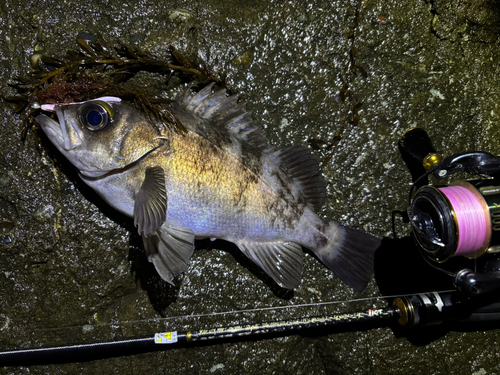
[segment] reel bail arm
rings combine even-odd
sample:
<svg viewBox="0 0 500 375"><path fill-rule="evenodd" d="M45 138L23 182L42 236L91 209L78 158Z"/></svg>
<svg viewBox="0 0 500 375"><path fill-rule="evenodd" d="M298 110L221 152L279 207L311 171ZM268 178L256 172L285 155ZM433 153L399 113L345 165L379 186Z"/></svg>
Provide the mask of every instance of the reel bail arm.
<svg viewBox="0 0 500 375"><path fill-rule="evenodd" d="M433 174L437 179L442 179L452 174L460 172L465 172L476 175L491 176L500 173L500 159L490 153L479 151L475 151L473 152L467 152L455 154L444 158L439 164L435 166L435 170Z"/></svg>

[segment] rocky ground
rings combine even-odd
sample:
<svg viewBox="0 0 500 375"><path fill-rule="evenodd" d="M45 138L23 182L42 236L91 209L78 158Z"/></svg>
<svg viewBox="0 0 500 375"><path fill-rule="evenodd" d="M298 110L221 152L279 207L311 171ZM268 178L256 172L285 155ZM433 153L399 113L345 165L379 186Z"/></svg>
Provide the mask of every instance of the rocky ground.
<svg viewBox="0 0 500 375"><path fill-rule="evenodd" d="M210 328L218 325L248 323L360 310L388 305L382 295L421 292L452 287L449 279L427 269L412 245L408 227L396 214L394 239L392 211L406 209L410 176L396 148L398 139L408 129L419 125L428 131L436 148L446 154L479 149L500 155L499 136L499 5L494 0L450 2L444 1L216 1L65 1L7 0L0 4L0 96L14 95L9 83L30 69L30 56L39 52L57 56L74 47L78 32L99 33L113 44L116 37L162 56L170 44L205 63L215 72L225 72L228 81L248 103L271 142L279 148L295 143L310 146L321 161L328 186L328 199L321 215L385 238L377 255L375 278L361 295L349 289L311 255L306 253L303 283L294 293L281 290L232 246L221 242L199 241L188 271L172 287L162 281L146 259L131 221L113 211L80 180L72 168L37 130L30 130L25 141L20 140L23 123L10 103L0 103L0 331L0 350L84 342L150 334L160 331ZM83 362L0 368L0 374L25 373L215 374L219 373L340 374L492 374L498 372L500 336L495 326L474 327L457 325L409 332L388 328L343 332L317 332L259 340L236 341ZM308 304L313 306L282 309L269 308ZM239 310L253 310L248 312L217 314Z"/></svg>

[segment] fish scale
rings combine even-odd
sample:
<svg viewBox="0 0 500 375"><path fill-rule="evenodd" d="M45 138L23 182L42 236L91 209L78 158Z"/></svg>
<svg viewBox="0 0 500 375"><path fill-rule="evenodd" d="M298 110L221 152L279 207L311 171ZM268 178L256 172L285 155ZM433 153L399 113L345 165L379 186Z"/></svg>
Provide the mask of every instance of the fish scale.
<svg viewBox="0 0 500 375"><path fill-rule="evenodd" d="M274 211L269 210L269 206L287 206L286 201L277 197L263 181L234 157L215 147L209 147L205 144L209 141L193 133L185 136L174 135L169 143L168 157L159 164L167 171L165 175L167 190L171 192L168 200L167 221L191 228L196 236L203 237L231 238L235 239L248 236L253 236L271 240L288 238L295 229L276 222ZM289 214L298 220L300 214L292 211L288 206ZM147 158L144 163L150 163Z"/></svg>

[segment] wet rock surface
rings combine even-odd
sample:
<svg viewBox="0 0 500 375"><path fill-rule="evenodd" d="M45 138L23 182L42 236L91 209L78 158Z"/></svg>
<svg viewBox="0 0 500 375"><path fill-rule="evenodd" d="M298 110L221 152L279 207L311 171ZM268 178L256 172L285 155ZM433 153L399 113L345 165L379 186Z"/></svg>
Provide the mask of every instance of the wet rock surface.
<svg viewBox="0 0 500 375"><path fill-rule="evenodd" d="M376 263L376 276L363 294L354 293L312 256L306 253L302 285L292 293L280 289L229 243L199 241L188 271L178 279L175 287L165 284L146 260L131 220L116 213L80 181L76 173L39 131L33 129L23 143L21 137L22 124L10 104L0 103L0 318L0 350L84 342L150 334L161 331L196 329L360 310L387 305L381 294L412 293L452 287L450 280L421 269L426 264L403 253L412 250L407 225L396 219L396 233L403 240L392 240L392 211L405 208L410 177L397 150L397 139L409 128L422 125L432 137L435 148L446 154L477 149L499 154L499 8L495 1L444 2L440 1L317 1L313 2L243 1L90 1L5 1L0 6L1 96L14 94L7 83L28 70L32 53L60 54L73 47L77 32L101 33L106 40L121 39L162 55L170 43L227 75L228 82L244 97L273 145L309 144L322 162L329 195L322 216L385 238ZM207 374L227 373L350 374L481 374L497 372L499 334L494 325L477 329L460 326L423 330L411 334L389 328L325 334L311 334L208 345L84 362L0 369L0 374L23 373L168 373ZM268 309L294 305L313 305L296 308ZM213 314L238 310L252 310L238 313Z"/></svg>

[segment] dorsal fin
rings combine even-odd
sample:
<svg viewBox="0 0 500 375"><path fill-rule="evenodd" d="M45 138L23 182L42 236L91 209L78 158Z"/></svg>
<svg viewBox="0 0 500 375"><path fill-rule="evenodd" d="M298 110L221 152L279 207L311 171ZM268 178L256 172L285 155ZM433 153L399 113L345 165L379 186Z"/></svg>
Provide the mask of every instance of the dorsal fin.
<svg viewBox="0 0 500 375"><path fill-rule="evenodd" d="M299 190L309 206L316 212L320 210L324 203L326 198L326 183L322 175L318 161L308 148L296 145L275 152L272 156L273 159L288 176Z"/></svg>
<svg viewBox="0 0 500 375"><path fill-rule="evenodd" d="M186 110L191 112L201 118L208 120L216 126L221 126L234 136L258 148L263 151L274 151L253 119L252 112L246 110L246 103L242 102L238 103L238 95L226 96L226 90L222 89L214 92L211 91L215 83L211 83L194 95L188 88L181 96L177 98L179 105Z"/></svg>

